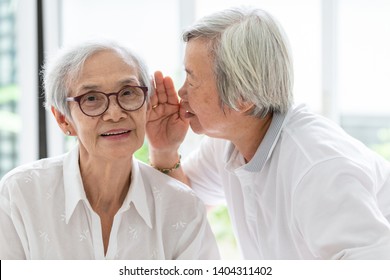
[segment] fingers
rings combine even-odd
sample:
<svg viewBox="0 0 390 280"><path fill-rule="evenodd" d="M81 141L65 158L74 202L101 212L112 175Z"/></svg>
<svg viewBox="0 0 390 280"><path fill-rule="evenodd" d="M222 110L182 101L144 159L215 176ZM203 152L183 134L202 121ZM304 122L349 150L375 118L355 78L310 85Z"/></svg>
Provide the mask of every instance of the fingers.
<svg viewBox="0 0 390 280"><path fill-rule="evenodd" d="M155 75L156 94L155 94L157 97L158 103L162 104L167 102L168 101L167 94L165 89L164 80L163 74L159 71L157 71L156 70ZM152 105L154 104L153 102Z"/></svg>
<svg viewBox="0 0 390 280"><path fill-rule="evenodd" d="M179 112L179 116L181 120L185 121L185 122L189 120L186 118L186 110L182 105L181 103L180 105Z"/></svg>
<svg viewBox="0 0 390 280"><path fill-rule="evenodd" d="M156 71L154 76L155 80L156 93L155 95L157 98L157 103L155 98L152 101L152 105L168 103L173 105L179 103L178 97L174 86L173 80L169 77L164 77L162 73L160 71Z"/></svg>
<svg viewBox="0 0 390 280"><path fill-rule="evenodd" d="M167 96L167 102L170 104L179 104L179 101L177 93L174 86L173 80L169 77L165 77L164 80L164 84Z"/></svg>
<svg viewBox="0 0 390 280"><path fill-rule="evenodd" d="M150 100L149 104L151 104L151 108L152 107L158 104L158 97L155 91L155 95L154 93L150 98Z"/></svg>

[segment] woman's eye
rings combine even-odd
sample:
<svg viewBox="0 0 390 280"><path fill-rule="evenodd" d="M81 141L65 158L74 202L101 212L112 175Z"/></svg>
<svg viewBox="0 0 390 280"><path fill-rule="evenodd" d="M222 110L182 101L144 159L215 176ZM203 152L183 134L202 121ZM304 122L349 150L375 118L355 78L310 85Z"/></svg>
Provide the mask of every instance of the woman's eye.
<svg viewBox="0 0 390 280"><path fill-rule="evenodd" d="M91 95L93 96L88 96L86 97L86 101L95 101L97 99L96 96L95 96Z"/></svg>
<svg viewBox="0 0 390 280"><path fill-rule="evenodd" d="M81 102L82 104L87 103L92 104L90 103L95 103L104 101L104 95L97 93L89 93L91 94L87 94L82 98Z"/></svg>

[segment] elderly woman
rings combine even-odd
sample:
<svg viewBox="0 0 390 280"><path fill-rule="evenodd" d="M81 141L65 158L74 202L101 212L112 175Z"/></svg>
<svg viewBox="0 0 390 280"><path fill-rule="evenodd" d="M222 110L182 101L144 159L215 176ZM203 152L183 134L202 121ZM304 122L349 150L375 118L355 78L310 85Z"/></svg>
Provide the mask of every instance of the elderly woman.
<svg viewBox="0 0 390 280"><path fill-rule="evenodd" d="M60 157L44 159L15 169L3 177L0 183L0 259L215 259L219 257L215 240L206 219L204 206L189 188L155 169L136 160L133 155L143 144L147 117L148 97L151 87L147 69L142 61L131 52L115 44L105 43L88 43L63 51L45 70L44 76L47 108L51 110L61 130L67 135L77 137L78 143L74 149Z"/></svg>

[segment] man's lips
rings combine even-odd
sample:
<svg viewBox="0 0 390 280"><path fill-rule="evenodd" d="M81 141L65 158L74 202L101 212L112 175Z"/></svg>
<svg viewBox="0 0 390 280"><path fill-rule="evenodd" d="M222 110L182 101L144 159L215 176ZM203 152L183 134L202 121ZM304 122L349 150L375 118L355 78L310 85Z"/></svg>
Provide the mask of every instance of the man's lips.
<svg viewBox="0 0 390 280"><path fill-rule="evenodd" d="M185 118L190 118L195 116L195 114L189 111L186 111L185 114Z"/></svg>
<svg viewBox="0 0 390 280"><path fill-rule="evenodd" d="M185 110L184 118L185 117L186 118L190 118L195 116L195 115L192 111L189 105L188 101L186 101L182 99L180 102L180 104L181 108Z"/></svg>
<svg viewBox="0 0 390 280"><path fill-rule="evenodd" d="M192 112L192 111L187 104L187 103L182 103L183 108L185 109L185 112L184 117L186 118L190 118L196 115ZM184 104L184 106L183 105Z"/></svg>

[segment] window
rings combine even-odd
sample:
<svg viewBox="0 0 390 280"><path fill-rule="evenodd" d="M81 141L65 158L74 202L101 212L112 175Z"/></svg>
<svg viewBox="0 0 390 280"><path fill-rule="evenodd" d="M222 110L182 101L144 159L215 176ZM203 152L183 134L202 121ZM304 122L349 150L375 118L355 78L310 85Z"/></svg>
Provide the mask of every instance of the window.
<svg viewBox="0 0 390 280"><path fill-rule="evenodd" d="M350 0L341 0L339 4L339 17L338 39L339 43L338 64L338 70L339 74L338 83L340 119L341 124L348 133L364 142L364 143L390 160L390 86L388 82L390 75L390 38L389 34L390 26L390 2L385 0L375 0L371 1L365 0L354 1Z"/></svg>
<svg viewBox="0 0 390 280"><path fill-rule="evenodd" d="M45 49L48 56L62 46L74 44L83 40L102 38L115 40L135 50L145 59L151 71L160 70L171 76L179 89L184 78L182 59L184 47L180 37L182 30L196 19L211 12L232 6L246 5L258 7L271 13L278 19L284 28L290 41L294 61L295 79L294 91L296 103L304 102L315 111L340 123L346 131L390 160L390 86L387 81L390 76L390 35L390 0L242 0L146 0L142 1L128 0L43 0L44 10ZM42 101L37 99L36 33L35 1L25 0L0 0L0 177L16 165L38 159L38 128L37 107ZM222 246L224 257L237 257L225 208L219 208L210 213L210 220ZM67 151L68 143L52 117L48 115L46 125L48 129L48 143L49 157ZM198 145L201 136L190 133L181 149L184 157ZM137 155L144 160L148 160L146 145Z"/></svg>
<svg viewBox="0 0 390 280"><path fill-rule="evenodd" d="M19 89L17 83L17 65L16 58L17 54L16 47L16 17L14 1L10 0L0 0L0 66L1 70L0 75L0 158L0 177L17 164L18 160L18 135L20 132L20 119L18 112Z"/></svg>

